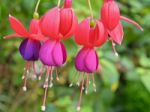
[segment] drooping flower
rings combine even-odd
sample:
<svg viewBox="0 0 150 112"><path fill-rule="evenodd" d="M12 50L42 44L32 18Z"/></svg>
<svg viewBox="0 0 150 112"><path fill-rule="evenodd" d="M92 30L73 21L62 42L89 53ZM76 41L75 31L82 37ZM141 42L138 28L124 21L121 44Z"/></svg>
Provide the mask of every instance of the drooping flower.
<svg viewBox="0 0 150 112"><path fill-rule="evenodd" d="M120 15L120 10L117 3L116 4L115 0L104 0L104 3L101 10L101 20L106 28L107 28L108 34L110 36L109 39L112 43L112 47L114 51L114 52L117 56L119 54L116 51L114 45L115 47L115 43L119 44L120 45L121 45L123 38L124 33L122 23L121 25L121 20L126 21L124 22L128 22L134 25L139 29L142 31L143 31L143 29L139 24L132 20L126 17Z"/></svg>
<svg viewBox="0 0 150 112"><path fill-rule="evenodd" d="M31 71L35 72L34 63L36 61L39 59L39 53L41 46L40 40L41 41L45 41L48 39L44 37L41 33L39 27L39 20L35 19L33 19L31 20L29 32L25 29L24 25L17 19L14 17L10 15L9 16L9 21L12 28L15 32L14 34L11 34L4 37L4 39L9 39L19 37L23 38L23 40L20 45L19 50L21 55L26 62L26 65L24 69L25 70L22 78L24 81L23 90L26 91L27 87L26 88L27 81L27 77L29 73L29 71ZM35 73L34 75L36 75Z"/></svg>
<svg viewBox="0 0 150 112"><path fill-rule="evenodd" d="M42 46L40 50L40 59L42 63L46 66L47 66L47 72L45 81L44 85L45 91L45 93L47 93L48 86L52 87L53 83L52 82L53 78L52 73L55 67L57 72L57 68L63 66L63 65L66 61L67 57L67 52L65 47L61 41L62 40L64 40L68 39L73 35L77 25L77 19L75 14L72 8L72 0L65 0L64 2L64 6L63 8L55 7L51 9L41 18L40 25L41 30L43 34L49 38L49 40L45 42ZM43 112L45 110L46 94L44 95L44 96L42 108ZM56 75L57 80L59 80L58 74L56 73L57 77ZM38 78L40 79L42 75L41 73L41 76ZM50 82L50 86L49 84Z"/></svg>
<svg viewBox="0 0 150 112"><path fill-rule="evenodd" d="M77 70L83 74L81 80L79 80L78 85L81 81L81 89L80 98L77 106L77 110L80 111L80 107L82 96L82 95L84 88L84 76L88 77L87 78L86 83L86 87L85 92L87 93L88 86L89 82L89 76L92 75L93 85L95 91L96 91L96 87L94 79L94 74L98 69L99 66L100 68L98 56L95 49L93 48L98 47L99 47L103 45L106 41L107 39L107 35L104 27L102 22L100 21L94 20L90 18L88 18L84 20L78 25L75 35L75 39L76 43L83 46L84 47L80 50L75 59L75 66ZM87 75L84 75L85 74Z"/></svg>

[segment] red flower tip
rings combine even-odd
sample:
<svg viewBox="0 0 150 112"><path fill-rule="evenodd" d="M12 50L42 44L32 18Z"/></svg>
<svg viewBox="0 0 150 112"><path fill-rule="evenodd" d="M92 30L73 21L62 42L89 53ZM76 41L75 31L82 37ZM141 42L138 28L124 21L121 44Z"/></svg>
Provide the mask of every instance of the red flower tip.
<svg viewBox="0 0 150 112"><path fill-rule="evenodd" d="M102 22L100 21L95 21L94 25L93 23L93 19L92 22L90 18L86 18L88 19L83 20L78 26L75 33L75 41L80 45L82 45L88 47L94 47L103 45L106 41L107 40L107 36L105 36L105 29Z"/></svg>
<svg viewBox="0 0 150 112"><path fill-rule="evenodd" d="M29 35L29 34L24 26L19 20L14 17L10 15L9 16L9 21L12 28L17 34L24 37L28 37Z"/></svg>
<svg viewBox="0 0 150 112"><path fill-rule="evenodd" d="M36 40L41 41L46 41L47 39L47 38L43 36L40 30L39 25L39 20L35 19L32 19L30 25L30 31L28 32L22 23L16 18L10 15L9 16L9 21L12 28L15 32L14 34L11 34L4 37L4 39L9 39L17 37L27 38Z"/></svg>
<svg viewBox="0 0 150 112"><path fill-rule="evenodd" d="M3 39L10 39L14 37L22 37L20 35L16 34L9 34L11 35L4 36Z"/></svg>
<svg viewBox="0 0 150 112"><path fill-rule="evenodd" d="M144 29L136 22L126 17L122 16L120 16L120 20L121 19L127 22L132 24L142 31L144 31Z"/></svg>
<svg viewBox="0 0 150 112"><path fill-rule="evenodd" d="M120 20L120 12L119 8L117 4L114 0L105 0L105 1L102 7L101 12L101 19L105 27L109 30L113 30L118 24Z"/></svg>

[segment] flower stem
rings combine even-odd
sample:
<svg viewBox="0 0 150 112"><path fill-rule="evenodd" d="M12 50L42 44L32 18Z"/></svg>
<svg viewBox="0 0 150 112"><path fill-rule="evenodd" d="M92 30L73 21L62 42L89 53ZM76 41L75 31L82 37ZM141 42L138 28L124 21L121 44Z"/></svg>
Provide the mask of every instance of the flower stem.
<svg viewBox="0 0 150 112"><path fill-rule="evenodd" d="M60 5L61 0L58 0L57 6L59 7Z"/></svg>
<svg viewBox="0 0 150 112"><path fill-rule="evenodd" d="M93 20L93 12L91 4L91 1L90 0L86 0L88 1L89 9L90 7L90 13Z"/></svg>
<svg viewBox="0 0 150 112"><path fill-rule="evenodd" d="M38 0L36 5L35 10L33 16L33 18L38 19L39 17L38 11L39 5L41 0Z"/></svg>

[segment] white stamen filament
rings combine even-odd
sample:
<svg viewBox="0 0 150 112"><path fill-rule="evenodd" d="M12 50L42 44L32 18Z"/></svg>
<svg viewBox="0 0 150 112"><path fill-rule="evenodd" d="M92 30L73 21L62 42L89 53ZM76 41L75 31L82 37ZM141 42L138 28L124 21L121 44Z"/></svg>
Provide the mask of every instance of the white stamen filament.
<svg viewBox="0 0 150 112"><path fill-rule="evenodd" d="M115 55L116 56L118 57L119 56L115 48L115 44L112 40L112 48Z"/></svg>
<svg viewBox="0 0 150 112"><path fill-rule="evenodd" d="M50 78L50 83L49 87L52 88L53 86L53 81L52 83L53 79L53 68L51 66Z"/></svg>
<svg viewBox="0 0 150 112"><path fill-rule="evenodd" d="M48 91L48 87L49 79L50 72L53 70L51 68L47 67L46 77L44 85L45 91L43 101L43 103L41 107L41 110L44 111L46 110L46 105L45 107L46 103L46 99Z"/></svg>
<svg viewBox="0 0 150 112"><path fill-rule="evenodd" d="M56 71L56 80L59 81L59 78L57 68Z"/></svg>
<svg viewBox="0 0 150 112"><path fill-rule="evenodd" d="M44 70L44 67L46 66L43 65L40 71L39 78L37 79L41 80Z"/></svg>
<svg viewBox="0 0 150 112"><path fill-rule="evenodd" d="M89 75L87 73L86 85L85 95L86 94L88 93L89 79Z"/></svg>
<svg viewBox="0 0 150 112"><path fill-rule="evenodd" d="M82 81L82 77L80 77L80 73L78 76L78 80L76 84L78 86L80 86L80 82Z"/></svg>
<svg viewBox="0 0 150 112"><path fill-rule="evenodd" d="M45 79L44 86L42 87L47 88L48 87L49 75L50 70L48 66L47 68L46 77Z"/></svg>
<svg viewBox="0 0 150 112"><path fill-rule="evenodd" d="M94 79L94 74L92 74L93 86L95 93L97 90L96 89L95 78Z"/></svg>

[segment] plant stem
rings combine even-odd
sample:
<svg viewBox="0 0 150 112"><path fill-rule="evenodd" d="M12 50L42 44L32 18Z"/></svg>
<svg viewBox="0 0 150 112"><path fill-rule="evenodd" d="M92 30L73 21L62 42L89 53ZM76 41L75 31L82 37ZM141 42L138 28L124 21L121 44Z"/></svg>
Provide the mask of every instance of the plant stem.
<svg viewBox="0 0 150 112"><path fill-rule="evenodd" d="M91 2L92 1L88 0L88 4L90 9L91 16L93 19L93 12L91 4Z"/></svg>
<svg viewBox="0 0 150 112"><path fill-rule="evenodd" d="M38 0L38 1L35 8L35 13L38 13L38 8L41 0Z"/></svg>
<svg viewBox="0 0 150 112"><path fill-rule="evenodd" d="M35 10L33 16L34 19L38 19L39 18L38 9L39 5L41 0L38 0L36 5Z"/></svg>
<svg viewBox="0 0 150 112"><path fill-rule="evenodd" d="M61 0L58 0L58 3L57 5L59 8Z"/></svg>

